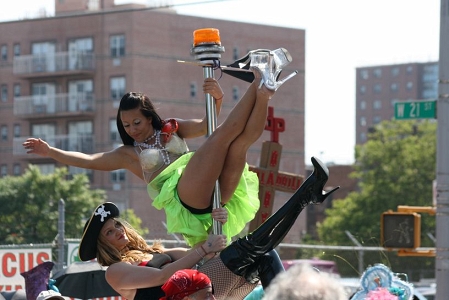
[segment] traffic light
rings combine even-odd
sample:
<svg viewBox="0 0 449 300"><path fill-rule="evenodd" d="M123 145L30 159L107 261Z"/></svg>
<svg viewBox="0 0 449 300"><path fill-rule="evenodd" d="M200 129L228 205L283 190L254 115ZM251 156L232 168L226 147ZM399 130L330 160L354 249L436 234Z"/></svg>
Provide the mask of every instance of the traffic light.
<svg viewBox="0 0 449 300"><path fill-rule="evenodd" d="M381 217L381 246L387 248L393 248L414 249L420 247L421 215L413 212L390 212L384 212Z"/></svg>

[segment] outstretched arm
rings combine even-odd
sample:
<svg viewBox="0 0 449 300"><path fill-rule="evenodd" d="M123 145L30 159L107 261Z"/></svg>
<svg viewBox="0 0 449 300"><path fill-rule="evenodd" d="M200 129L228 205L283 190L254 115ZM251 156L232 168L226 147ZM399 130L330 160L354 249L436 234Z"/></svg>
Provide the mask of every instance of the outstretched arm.
<svg viewBox="0 0 449 300"><path fill-rule="evenodd" d="M36 154L40 156L53 158L55 160L63 164L88 169L107 171L110 171L120 169L130 169L132 157L130 155L131 152L123 146L115 149L109 152L91 154L87 154L79 152L62 150L51 146L48 143L41 139L29 138L22 144L29 154Z"/></svg>
<svg viewBox="0 0 449 300"><path fill-rule="evenodd" d="M167 265L160 269L149 267L141 267L122 262L114 264L108 267L106 274L106 278L108 282L114 289L120 293L126 290L159 286L164 284L175 272L181 269L191 268L203 258L206 254L213 253L223 250L226 244L226 236L222 235L211 235L201 248L188 250L184 248L167 249L165 253L171 256L174 262ZM204 249L206 253L202 250Z"/></svg>

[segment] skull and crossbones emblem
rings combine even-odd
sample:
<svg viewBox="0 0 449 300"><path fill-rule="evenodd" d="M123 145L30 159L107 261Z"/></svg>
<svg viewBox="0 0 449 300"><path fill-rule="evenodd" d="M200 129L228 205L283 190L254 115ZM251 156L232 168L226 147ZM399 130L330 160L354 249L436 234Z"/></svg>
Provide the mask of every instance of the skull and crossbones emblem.
<svg viewBox="0 0 449 300"><path fill-rule="evenodd" d="M100 215L101 216L101 220L99 221L104 222L104 218L111 214L110 211L105 211L104 206L105 205L101 205L94 214L96 216Z"/></svg>

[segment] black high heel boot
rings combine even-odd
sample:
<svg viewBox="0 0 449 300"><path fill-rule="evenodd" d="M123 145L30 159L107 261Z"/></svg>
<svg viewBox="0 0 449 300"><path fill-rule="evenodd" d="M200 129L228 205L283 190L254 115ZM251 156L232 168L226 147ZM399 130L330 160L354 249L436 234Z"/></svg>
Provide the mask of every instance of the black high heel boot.
<svg viewBox="0 0 449 300"><path fill-rule="evenodd" d="M279 273L285 271L281 260L277 252L273 249L262 256L247 268L244 275L243 275L246 280L251 283L256 283L260 280L263 288L265 289L276 276Z"/></svg>
<svg viewBox="0 0 449 300"><path fill-rule="evenodd" d="M311 160L314 167L314 171L299 188L289 200L277 211L256 229L252 233L233 242L220 253L220 257L223 262L235 275L247 276L248 268L266 253L274 249L283 239L295 222L301 211L309 204L320 204L339 187L335 188L329 192L323 193L324 186L328 179L329 172L326 166L318 159L312 157Z"/></svg>

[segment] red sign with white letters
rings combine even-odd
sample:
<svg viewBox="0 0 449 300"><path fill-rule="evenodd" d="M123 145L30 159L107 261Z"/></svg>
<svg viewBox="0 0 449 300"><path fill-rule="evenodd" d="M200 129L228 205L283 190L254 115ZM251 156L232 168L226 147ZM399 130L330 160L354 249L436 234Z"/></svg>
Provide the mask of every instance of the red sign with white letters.
<svg viewBox="0 0 449 300"><path fill-rule="evenodd" d="M42 263L51 260L51 248L37 248L31 249L0 249L0 291L14 291L20 289L25 289L25 281L21 273L28 271Z"/></svg>

